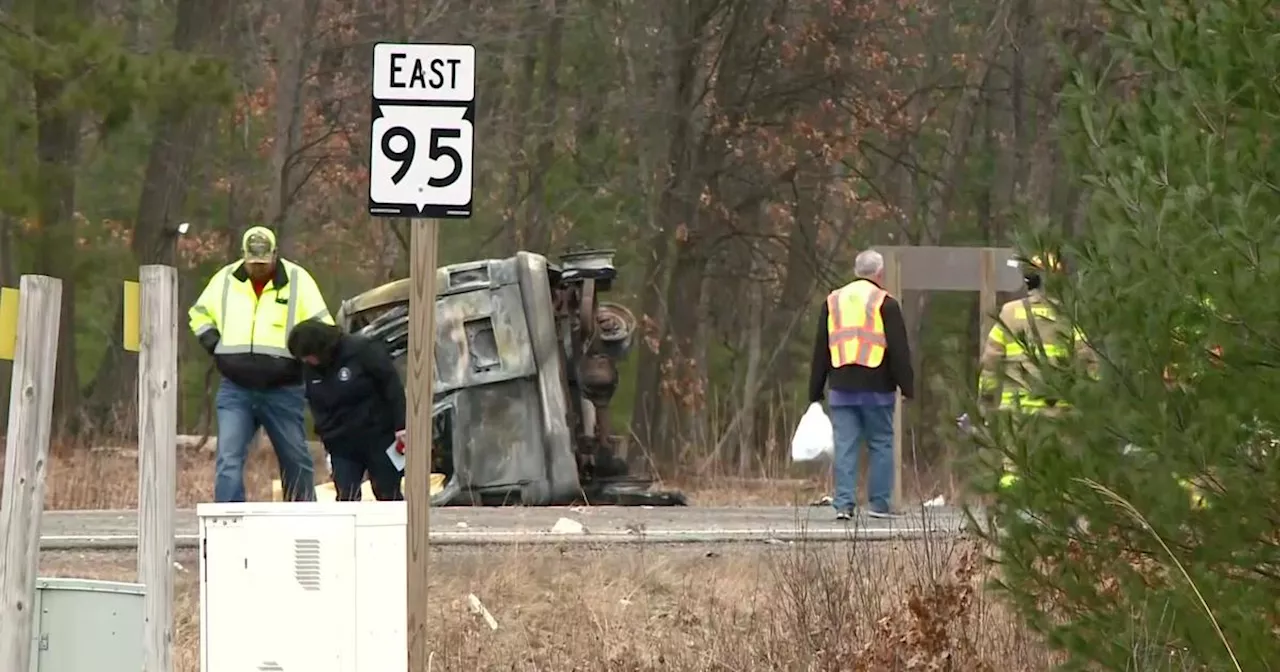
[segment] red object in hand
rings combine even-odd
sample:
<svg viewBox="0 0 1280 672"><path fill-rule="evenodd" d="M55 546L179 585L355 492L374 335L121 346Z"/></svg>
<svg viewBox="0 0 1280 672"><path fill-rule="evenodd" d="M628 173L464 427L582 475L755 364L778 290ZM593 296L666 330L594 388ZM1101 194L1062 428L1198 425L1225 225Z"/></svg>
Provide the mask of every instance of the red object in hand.
<svg viewBox="0 0 1280 672"><path fill-rule="evenodd" d="M403 434L398 434L396 438L395 448L397 452L402 455L405 453L406 446Z"/></svg>

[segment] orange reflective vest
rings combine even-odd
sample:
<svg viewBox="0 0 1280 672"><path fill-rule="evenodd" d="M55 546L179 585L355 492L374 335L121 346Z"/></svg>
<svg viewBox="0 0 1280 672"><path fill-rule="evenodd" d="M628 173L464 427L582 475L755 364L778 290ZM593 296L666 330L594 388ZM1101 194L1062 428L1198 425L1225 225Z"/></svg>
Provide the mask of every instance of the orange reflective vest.
<svg viewBox="0 0 1280 672"><path fill-rule="evenodd" d="M871 281L856 280L830 293L827 298L828 316L828 341L833 368L849 365L858 365L874 369L882 363L886 347L885 331L880 309L888 294Z"/></svg>

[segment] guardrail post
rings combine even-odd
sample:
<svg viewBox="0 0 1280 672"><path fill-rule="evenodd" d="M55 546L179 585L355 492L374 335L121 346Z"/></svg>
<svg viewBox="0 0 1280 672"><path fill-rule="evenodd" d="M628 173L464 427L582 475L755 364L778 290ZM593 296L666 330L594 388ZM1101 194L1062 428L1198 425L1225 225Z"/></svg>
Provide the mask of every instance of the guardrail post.
<svg viewBox="0 0 1280 672"><path fill-rule="evenodd" d="M137 291L133 293L126 282L126 315L137 319L136 325L125 324L124 332L137 334L136 345L139 352L138 380L139 512L138 577L145 587L143 636L144 672L171 672L173 668L173 561L175 543L177 403L178 373L177 357L178 339L177 273L174 267L162 265L141 266ZM136 311L128 306L130 293L137 297ZM132 345L126 337L126 347Z"/></svg>
<svg viewBox="0 0 1280 672"><path fill-rule="evenodd" d="M17 314L0 306L0 314L16 315L16 324L0 329L0 334L14 334L12 377L3 489L0 499L0 537L3 541L3 553L0 557L0 670L26 671L30 669L34 621L33 605L35 597L46 472L50 444L62 292L62 280L46 276L23 275L16 298L9 290L0 299L7 303L17 298ZM0 350L9 350L6 343Z"/></svg>

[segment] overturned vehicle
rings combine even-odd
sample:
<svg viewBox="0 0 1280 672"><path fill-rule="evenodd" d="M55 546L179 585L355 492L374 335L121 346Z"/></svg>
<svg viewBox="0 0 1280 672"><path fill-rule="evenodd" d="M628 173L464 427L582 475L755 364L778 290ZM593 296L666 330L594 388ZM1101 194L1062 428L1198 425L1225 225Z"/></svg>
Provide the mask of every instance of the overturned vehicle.
<svg viewBox="0 0 1280 672"><path fill-rule="evenodd" d="M619 384L617 363L629 352L637 324L633 314L622 305L598 300L599 293L608 291L616 275L611 250L565 253L555 265L542 255L522 251L511 257L454 264L437 269L435 364L431 492L433 506L517 504L539 506L573 504L684 505L680 493L652 491L650 479L631 474L627 463L617 456L621 438L610 433L609 403ZM401 278L344 301L336 317L341 328L384 343L404 381L408 346L410 280Z"/></svg>

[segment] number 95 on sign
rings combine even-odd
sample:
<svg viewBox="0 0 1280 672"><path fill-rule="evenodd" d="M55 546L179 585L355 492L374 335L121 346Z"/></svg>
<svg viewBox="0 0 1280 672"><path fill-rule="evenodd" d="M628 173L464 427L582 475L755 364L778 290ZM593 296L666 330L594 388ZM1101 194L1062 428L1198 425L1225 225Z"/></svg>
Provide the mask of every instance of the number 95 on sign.
<svg viewBox="0 0 1280 672"><path fill-rule="evenodd" d="M379 116L372 123L373 146L370 168L370 199L375 209L385 214L427 217L469 216L472 196L472 171L473 125L464 118L467 111L466 107L379 104Z"/></svg>

